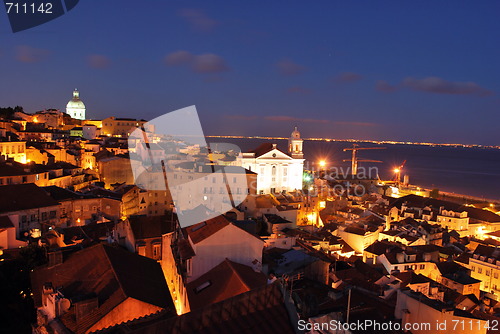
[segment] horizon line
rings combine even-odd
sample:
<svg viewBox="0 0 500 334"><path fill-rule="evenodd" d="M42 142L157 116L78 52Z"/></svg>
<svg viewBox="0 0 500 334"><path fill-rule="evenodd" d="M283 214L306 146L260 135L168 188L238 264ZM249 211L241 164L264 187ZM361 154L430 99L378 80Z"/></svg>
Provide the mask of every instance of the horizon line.
<svg viewBox="0 0 500 334"><path fill-rule="evenodd" d="M325 138L317 138L312 137L308 138L302 138L303 140L312 141L339 142L350 142L355 143L357 142L378 144L401 145L408 145L431 146L455 147L476 148L500 149L500 146L490 145L473 144L453 143L443 143L421 142L386 140L355 139L347 139ZM257 139L280 140L286 140L290 138L286 137L266 136L252 136L230 135L206 135L206 137L213 138L223 138L246 139Z"/></svg>

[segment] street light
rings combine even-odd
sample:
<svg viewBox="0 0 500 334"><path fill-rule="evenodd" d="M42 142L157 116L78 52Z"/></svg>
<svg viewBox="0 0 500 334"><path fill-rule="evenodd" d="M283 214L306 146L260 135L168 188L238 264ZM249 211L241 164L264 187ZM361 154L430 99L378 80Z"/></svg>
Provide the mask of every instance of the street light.
<svg viewBox="0 0 500 334"><path fill-rule="evenodd" d="M325 167L326 165L326 161L325 160L321 160L320 162L319 160L319 166L321 167Z"/></svg>

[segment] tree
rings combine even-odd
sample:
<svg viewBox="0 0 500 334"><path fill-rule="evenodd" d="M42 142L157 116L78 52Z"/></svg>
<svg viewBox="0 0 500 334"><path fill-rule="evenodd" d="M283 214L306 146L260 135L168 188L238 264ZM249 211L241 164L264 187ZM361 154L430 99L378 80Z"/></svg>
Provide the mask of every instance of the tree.
<svg viewBox="0 0 500 334"><path fill-rule="evenodd" d="M15 112L24 112L24 110L22 106L17 106L13 108L11 107L0 107L0 118L9 119L11 119L13 116Z"/></svg>

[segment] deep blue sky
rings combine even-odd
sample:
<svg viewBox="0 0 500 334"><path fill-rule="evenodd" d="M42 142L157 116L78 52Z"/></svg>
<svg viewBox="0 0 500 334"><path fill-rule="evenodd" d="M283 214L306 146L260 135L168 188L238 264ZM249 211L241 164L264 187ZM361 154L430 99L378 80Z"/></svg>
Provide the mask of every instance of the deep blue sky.
<svg viewBox="0 0 500 334"><path fill-rule="evenodd" d="M87 116L96 119L113 115L149 119L195 103L207 134L288 136L294 124L298 124L304 137L317 137L451 142L500 145L499 117L500 105L500 1L494 1L239 1L180 1L82 0L77 7L62 17L39 27L12 34L4 10L0 10L0 106L23 105L28 113L50 107L64 109L73 88L77 87L87 107Z"/></svg>

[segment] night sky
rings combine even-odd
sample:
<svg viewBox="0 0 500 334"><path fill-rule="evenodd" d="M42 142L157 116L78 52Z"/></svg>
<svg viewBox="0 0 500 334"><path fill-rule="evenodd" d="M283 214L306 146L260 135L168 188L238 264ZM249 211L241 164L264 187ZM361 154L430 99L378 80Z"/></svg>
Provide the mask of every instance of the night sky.
<svg viewBox="0 0 500 334"><path fill-rule="evenodd" d="M28 113L50 107L64 110L74 88L78 88L87 108L87 118L99 119L114 115L149 119L189 105L196 105L207 135L251 135L288 136L294 125L298 125L304 137L352 138L356 139L430 141L434 142L500 145L499 117L500 105L500 1L230 1L82 0L71 12L49 23L23 32L12 34L4 9L0 8L0 107L22 105Z"/></svg>

